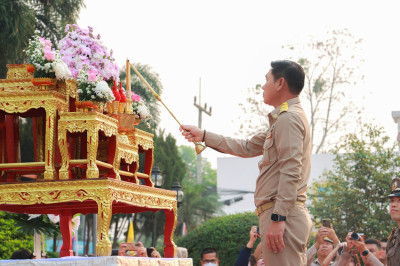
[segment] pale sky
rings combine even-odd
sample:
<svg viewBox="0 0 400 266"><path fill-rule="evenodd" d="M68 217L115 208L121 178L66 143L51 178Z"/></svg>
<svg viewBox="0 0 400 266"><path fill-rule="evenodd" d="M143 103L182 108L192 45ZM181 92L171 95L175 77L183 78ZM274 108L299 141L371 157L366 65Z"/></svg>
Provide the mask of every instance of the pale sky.
<svg viewBox="0 0 400 266"><path fill-rule="evenodd" d="M182 0L151 0L143 1L131 0L123 1L85 0L86 8L82 10L77 24L81 27L93 26L95 34L100 33L102 41L109 49L113 49L118 65L124 68L127 57L132 62L138 62L149 65L159 74L164 88L161 98L182 124L198 124L198 109L193 106L194 96L199 96L199 78L202 78L202 105L212 106L212 117L203 114L203 128L228 136L234 136L240 126L238 104L245 101L247 88L263 83L271 61L288 57L281 48L282 45L307 40L310 35L318 35L330 28L348 28L354 36L364 39L363 54L365 61L363 67L365 78L351 94L356 105L365 106L365 111L362 115L364 122L372 121L384 127L393 142L397 134L397 127L391 116L391 111L400 111L400 87L399 82L400 42L399 33L400 19L397 1L325 1L321 0L309 1L265 1L204 0L200 1ZM177 139L178 144L191 145L180 136L179 125L161 105L162 115L161 127ZM201 154L216 167L216 158L226 156L208 148Z"/></svg>

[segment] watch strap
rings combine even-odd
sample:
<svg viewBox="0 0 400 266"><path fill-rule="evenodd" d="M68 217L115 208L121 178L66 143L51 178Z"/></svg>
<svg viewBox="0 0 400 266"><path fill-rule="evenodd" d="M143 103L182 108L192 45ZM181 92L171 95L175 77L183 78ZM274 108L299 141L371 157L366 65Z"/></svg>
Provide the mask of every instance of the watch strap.
<svg viewBox="0 0 400 266"><path fill-rule="evenodd" d="M366 256L371 252L367 249L368 250L366 250L361 253L363 257L364 256L365 257Z"/></svg>
<svg viewBox="0 0 400 266"><path fill-rule="evenodd" d="M276 222L281 221L286 221L286 216L281 215L274 213L272 213L271 216L271 220Z"/></svg>

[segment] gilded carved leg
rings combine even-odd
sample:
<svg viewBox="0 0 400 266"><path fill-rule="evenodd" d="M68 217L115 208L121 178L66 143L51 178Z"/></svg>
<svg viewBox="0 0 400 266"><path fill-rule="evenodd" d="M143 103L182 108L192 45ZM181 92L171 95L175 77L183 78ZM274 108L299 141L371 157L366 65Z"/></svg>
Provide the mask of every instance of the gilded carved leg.
<svg viewBox="0 0 400 266"><path fill-rule="evenodd" d="M121 179L119 172L121 159L121 155L120 157L118 146L115 149L115 153L113 163L113 169L116 175L116 179L118 180L122 180Z"/></svg>
<svg viewBox="0 0 400 266"><path fill-rule="evenodd" d="M92 129L88 129L87 134L87 158L88 162L86 174L86 178L98 178L99 176L99 172L98 168L96 164L96 160L98 145L98 132L96 128Z"/></svg>
<svg viewBox="0 0 400 266"><path fill-rule="evenodd" d="M56 127L56 115L57 115L55 107L46 107L46 117L45 140L45 166L44 179L47 180L54 180L56 177L56 172L54 164L55 143L56 131L55 133Z"/></svg>
<svg viewBox="0 0 400 266"><path fill-rule="evenodd" d="M69 171L69 155L67 139L67 130L65 126L65 125L60 123L58 129L59 127L58 134L58 140L60 149L61 157L61 167L59 171L59 179L69 179L70 176Z"/></svg>
<svg viewBox="0 0 400 266"><path fill-rule="evenodd" d="M164 252L164 257L167 258L172 258L176 256L177 252L175 243L173 241L173 235L176 227L177 219L177 205L175 204L173 210L164 210L164 211L166 218L164 236L164 245L165 243Z"/></svg>
<svg viewBox="0 0 400 266"><path fill-rule="evenodd" d="M108 235L109 229L110 224L112 216L112 200L110 196L102 196L100 202L98 202L97 229L96 256L110 256L112 249L112 245Z"/></svg>

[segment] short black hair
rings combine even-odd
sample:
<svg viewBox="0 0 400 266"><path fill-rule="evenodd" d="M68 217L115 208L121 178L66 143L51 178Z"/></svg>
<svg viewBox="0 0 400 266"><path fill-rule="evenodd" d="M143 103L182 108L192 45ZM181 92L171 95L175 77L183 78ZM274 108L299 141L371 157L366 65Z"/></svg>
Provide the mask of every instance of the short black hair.
<svg viewBox="0 0 400 266"><path fill-rule="evenodd" d="M23 259L33 259L34 255L33 254L30 250L26 249L21 249L14 252L13 253L11 257L12 260Z"/></svg>
<svg viewBox="0 0 400 266"><path fill-rule="evenodd" d="M299 95L304 87L305 73L303 68L299 64L289 60L280 60L276 61L271 61L271 72L273 76L275 81L280 78L284 78L288 85L290 92L295 95Z"/></svg>
<svg viewBox="0 0 400 266"><path fill-rule="evenodd" d="M376 244L379 250L381 249L381 245L379 240L370 238L371 239L366 239L365 242L365 244Z"/></svg>
<svg viewBox="0 0 400 266"><path fill-rule="evenodd" d="M388 241L388 239L386 238L384 238L380 240L381 244L383 242L387 243Z"/></svg>
<svg viewBox="0 0 400 266"><path fill-rule="evenodd" d="M201 259L203 259L203 255L205 254L214 253L216 254L216 258L219 259L219 255L216 249L212 248L206 248L202 250L201 255Z"/></svg>

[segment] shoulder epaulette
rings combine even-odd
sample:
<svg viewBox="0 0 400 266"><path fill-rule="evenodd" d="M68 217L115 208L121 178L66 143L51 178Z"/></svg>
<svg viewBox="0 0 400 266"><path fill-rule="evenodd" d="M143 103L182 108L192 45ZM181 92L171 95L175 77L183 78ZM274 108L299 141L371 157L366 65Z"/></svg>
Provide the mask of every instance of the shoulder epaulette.
<svg viewBox="0 0 400 266"><path fill-rule="evenodd" d="M280 109L280 113L288 111L288 106L287 102L285 102L281 105Z"/></svg>

